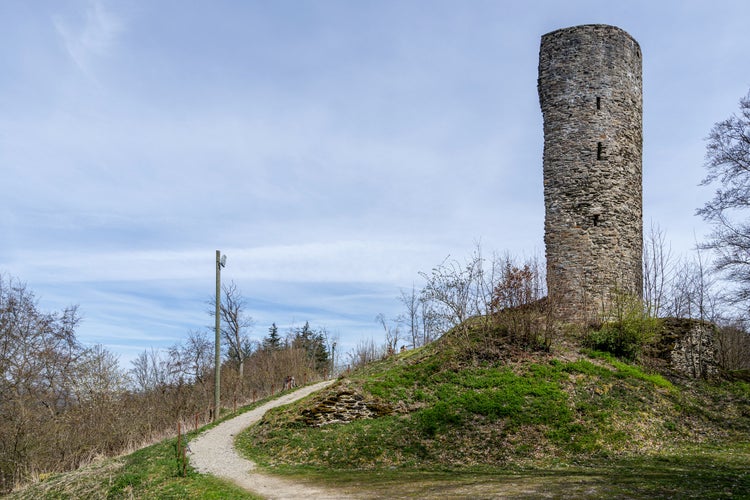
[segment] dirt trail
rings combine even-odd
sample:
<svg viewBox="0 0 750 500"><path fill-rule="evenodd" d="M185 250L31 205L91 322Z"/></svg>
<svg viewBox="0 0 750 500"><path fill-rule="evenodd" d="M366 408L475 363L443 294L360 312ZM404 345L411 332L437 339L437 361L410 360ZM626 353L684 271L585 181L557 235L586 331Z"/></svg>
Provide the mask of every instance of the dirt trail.
<svg viewBox="0 0 750 500"><path fill-rule="evenodd" d="M197 471L228 479L245 488L270 499L288 499L301 498L334 499L351 498L351 496L318 487L313 487L262 474L256 471L256 464L238 455L234 448L234 437L247 427L260 420L269 409L296 401L333 383L333 381L325 381L310 386L304 387L227 421L201 434L190 442L190 463Z"/></svg>

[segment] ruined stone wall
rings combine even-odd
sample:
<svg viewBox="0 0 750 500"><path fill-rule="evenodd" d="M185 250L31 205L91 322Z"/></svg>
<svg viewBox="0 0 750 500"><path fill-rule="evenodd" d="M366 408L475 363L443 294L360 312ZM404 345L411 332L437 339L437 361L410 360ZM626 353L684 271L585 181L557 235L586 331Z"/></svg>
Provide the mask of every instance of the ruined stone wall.
<svg viewBox="0 0 750 500"><path fill-rule="evenodd" d="M392 414L398 411L387 404L371 400L367 400L355 391L345 387L337 387L335 390L309 408L302 411L302 421L307 425L313 427L319 427L336 423L347 423L361 419L370 419Z"/></svg>
<svg viewBox="0 0 750 500"><path fill-rule="evenodd" d="M538 90L544 121L544 157L545 237L548 293L563 320L587 323L601 318L613 289L640 295L642 291L642 94L641 53L638 43L626 32L616 27L603 25L583 25L558 30L542 36L540 52Z"/></svg>
<svg viewBox="0 0 750 500"><path fill-rule="evenodd" d="M667 361L670 370L683 376L694 378L715 378L719 373L718 359L717 330L716 325L705 321L686 318L666 318L663 322L664 327L657 344L656 356Z"/></svg>

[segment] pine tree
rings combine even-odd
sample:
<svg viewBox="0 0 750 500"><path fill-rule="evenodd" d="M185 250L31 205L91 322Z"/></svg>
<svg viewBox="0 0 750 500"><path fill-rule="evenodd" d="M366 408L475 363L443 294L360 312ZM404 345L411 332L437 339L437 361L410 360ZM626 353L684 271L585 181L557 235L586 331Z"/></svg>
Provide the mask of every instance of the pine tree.
<svg viewBox="0 0 750 500"><path fill-rule="evenodd" d="M326 333L324 329L317 331L311 328L308 321L302 328L296 329L293 341L293 346L305 350L308 358L313 362L313 366L315 370L325 370L328 365L328 352L326 346Z"/></svg>
<svg viewBox="0 0 750 500"><path fill-rule="evenodd" d="M281 339L279 335L277 326L274 322L269 329L269 335L263 339L263 343L264 349L269 350L279 350L281 347Z"/></svg>

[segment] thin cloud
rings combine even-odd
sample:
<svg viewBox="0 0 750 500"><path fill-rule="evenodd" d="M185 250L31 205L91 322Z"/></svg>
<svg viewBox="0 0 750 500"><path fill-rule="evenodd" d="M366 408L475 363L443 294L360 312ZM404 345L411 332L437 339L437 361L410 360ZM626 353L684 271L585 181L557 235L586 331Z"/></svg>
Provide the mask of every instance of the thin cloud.
<svg viewBox="0 0 750 500"><path fill-rule="evenodd" d="M97 58L105 57L114 45L116 38L124 29L124 23L99 0L90 0L83 11L83 20L76 20L59 16L53 16L53 22L56 30L61 39L68 54L79 69L88 76L94 78L94 70L93 65Z"/></svg>
<svg viewBox="0 0 750 500"><path fill-rule="evenodd" d="M413 278L412 271L416 261L427 259L437 260L444 257L433 245L370 240L339 240L328 242L310 242L291 245L276 245L221 249L229 258L226 274L235 280L310 283L353 282L377 283L392 282L407 282ZM30 280L54 278L61 283L120 282L138 282L158 280L193 280L210 279L214 273L214 250L207 249L182 251L162 250L110 251L90 251L79 253L64 251L29 251L16 253L8 263L9 267L21 269L24 277Z"/></svg>

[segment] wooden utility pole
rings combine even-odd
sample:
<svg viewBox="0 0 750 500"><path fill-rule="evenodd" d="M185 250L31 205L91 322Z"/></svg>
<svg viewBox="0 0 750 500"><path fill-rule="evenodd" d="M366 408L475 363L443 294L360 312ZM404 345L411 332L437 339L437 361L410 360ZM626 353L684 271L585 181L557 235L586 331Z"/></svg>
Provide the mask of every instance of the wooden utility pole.
<svg viewBox="0 0 750 500"><path fill-rule="evenodd" d="M226 255L222 256L220 251L216 249L216 284L215 307L215 382L214 409L213 420L216 421L218 419L220 411L220 374L221 364L220 341L220 328L221 274L221 268L226 266Z"/></svg>

